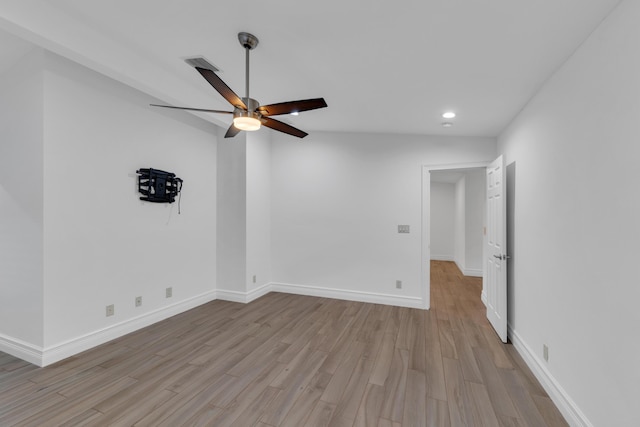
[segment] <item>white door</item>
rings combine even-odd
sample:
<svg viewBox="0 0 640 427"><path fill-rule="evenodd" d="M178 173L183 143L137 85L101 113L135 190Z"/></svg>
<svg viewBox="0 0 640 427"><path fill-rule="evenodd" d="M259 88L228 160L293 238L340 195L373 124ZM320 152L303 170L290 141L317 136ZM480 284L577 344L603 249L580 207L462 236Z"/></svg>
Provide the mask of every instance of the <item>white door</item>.
<svg viewBox="0 0 640 427"><path fill-rule="evenodd" d="M486 280L487 316L490 322L503 342L507 342L507 284L506 280L507 270L506 225L506 198L504 161L502 155L487 167L487 177L486 181L487 191L487 232L485 256L486 260Z"/></svg>

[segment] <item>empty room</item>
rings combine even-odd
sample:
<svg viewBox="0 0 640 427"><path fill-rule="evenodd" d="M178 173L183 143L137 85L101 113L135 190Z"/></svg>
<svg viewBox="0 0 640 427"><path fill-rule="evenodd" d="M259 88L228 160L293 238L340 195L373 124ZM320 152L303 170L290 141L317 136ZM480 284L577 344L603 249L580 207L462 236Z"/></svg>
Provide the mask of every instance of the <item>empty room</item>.
<svg viewBox="0 0 640 427"><path fill-rule="evenodd" d="M640 258L640 126L640 3L632 0L440 1L278 2L5 0L0 7L0 426L521 426L640 426L640 356L637 263Z"/></svg>

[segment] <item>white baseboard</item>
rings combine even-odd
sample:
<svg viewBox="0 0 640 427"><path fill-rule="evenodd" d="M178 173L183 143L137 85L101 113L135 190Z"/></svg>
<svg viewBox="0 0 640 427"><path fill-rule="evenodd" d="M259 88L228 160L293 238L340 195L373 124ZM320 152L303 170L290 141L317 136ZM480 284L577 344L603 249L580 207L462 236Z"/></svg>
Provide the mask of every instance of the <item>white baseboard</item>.
<svg viewBox="0 0 640 427"><path fill-rule="evenodd" d="M462 271L465 276L478 277L483 277L483 273L482 269L464 269Z"/></svg>
<svg viewBox="0 0 640 427"><path fill-rule="evenodd" d="M430 258L435 261L454 261L454 259L453 255L431 255Z"/></svg>
<svg viewBox="0 0 640 427"><path fill-rule="evenodd" d="M397 306L424 309L424 303L421 298L415 297L407 297L394 295L345 290L313 286L281 283L269 283L247 293L237 291L223 290L217 289L217 295L218 299L235 302L244 303L248 303L270 292L277 292L337 299Z"/></svg>
<svg viewBox="0 0 640 427"><path fill-rule="evenodd" d="M126 320L117 324L108 327L73 339L53 346L48 347L41 351L39 360L28 359L24 357L15 355L39 366L46 366L102 344L175 315L209 302L216 299L216 291L211 291L154 311L146 313L140 316Z"/></svg>
<svg viewBox="0 0 640 427"><path fill-rule="evenodd" d="M290 293L299 295L316 296L320 297L354 301L378 304L382 304L421 309L425 308L423 298L415 297L410 297L385 294L346 290L313 286L279 283L272 283L272 291L277 292Z"/></svg>
<svg viewBox="0 0 640 427"><path fill-rule="evenodd" d="M248 292L244 292L225 290L217 289L217 298L222 300L234 302L244 303L248 303L272 291L272 283L268 283Z"/></svg>
<svg viewBox="0 0 640 427"><path fill-rule="evenodd" d="M551 374L544 363L531 349L513 328L509 323L508 328L509 337L515 348L522 357L542 386L563 415L568 423L573 427L593 427L593 425L573 400Z"/></svg>
<svg viewBox="0 0 640 427"><path fill-rule="evenodd" d="M0 334L0 351L11 355L26 361L35 365L42 366L41 362L42 362L43 351L42 347L36 346L25 342L15 338Z"/></svg>
<svg viewBox="0 0 640 427"><path fill-rule="evenodd" d="M483 289L481 293L481 300L486 307L487 305L487 297L485 289Z"/></svg>

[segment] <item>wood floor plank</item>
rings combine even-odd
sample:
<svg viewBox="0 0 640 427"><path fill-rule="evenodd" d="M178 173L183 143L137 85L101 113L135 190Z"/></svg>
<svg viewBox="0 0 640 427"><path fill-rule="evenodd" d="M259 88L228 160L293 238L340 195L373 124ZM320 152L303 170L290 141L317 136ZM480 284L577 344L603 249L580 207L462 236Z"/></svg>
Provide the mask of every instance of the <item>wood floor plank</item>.
<svg viewBox="0 0 640 427"><path fill-rule="evenodd" d="M476 425L474 418L474 403L467 387L460 362L454 359L444 358L444 365L445 375L447 386L447 399L449 406L450 421L453 426L463 426Z"/></svg>
<svg viewBox="0 0 640 427"><path fill-rule="evenodd" d="M338 402L334 416L347 419L354 420L356 416L361 400L367 387L368 381L373 365L373 359L361 357L358 361L341 397L340 401Z"/></svg>
<svg viewBox="0 0 640 427"><path fill-rule="evenodd" d="M496 332L491 328L487 326L480 328L488 345L488 348L493 356L493 362L497 368L514 369L511 359L507 353L506 346L499 339Z"/></svg>
<svg viewBox="0 0 640 427"><path fill-rule="evenodd" d="M310 415L313 409L317 404L333 376L323 372L317 372L306 387L302 393L297 399L292 407L287 411L286 416L279 425L282 427L296 427L304 425L306 420Z"/></svg>
<svg viewBox="0 0 640 427"><path fill-rule="evenodd" d="M423 372L410 369L407 374L407 383L402 423L406 425L425 426L426 424L426 376Z"/></svg>
<svg viewBox="0 0 640 427"><path fill-rule="evenodd" d="M471 392L480 423L481 426L490 427L497 426L499 423L496 415L493 409L486 387L481 384L470 382L466 382Z"/></svg>
<svg viewBox="0 0 640 427"><path fill-rule="evenodd" d="M409 355L408 350L404 349L396 348L391 364L389 374L384 385L384 397L380 417L396 422L401 422L404 409L404 404L407 380L408 364Z"/></svg>
<svg viewBox="0 0 640 427"><path fill-rule="evenodd" d="M395 352L395 346L396 334L390 333L385 333L377 356L371 376L370 381L373 384L383 386L388 376L394 352Z"/></svg>
<svg viewBox="0 0 640 427"><path fill-rule="evenodd" d="M567 427L568 423L566 422L556 406L553 403L550 398L546 396L532 395L535 404L538 410L544 419L548 426L553 427Z"/></svg>
<svg viewBox="0 0 640 427"><path fill-rule="evenodd" d="M310 384L313 378L319 378L315 376L326 357L326 353L318 351L314 351L312 355L301 365L294 371L289 372L286 379L282 381L282 375L277 376L270 385L281 390L270 405L265 410L261 421L278 426L286 417L304 391ZM284 373L289 367L288 364L282 372Z"/></svg>
<svg viewBox="0 0 640 427"><path fill-rule="evenodd" d="M438 319L438 326L440 343L442 355L443 357L447 357L453 359L458 359L458 357L456 349L450 322L448 319Z"/></svg>
<svg viewBox="0 0 640 427"><path fill-rule="evenodd" d="M363 353L365 344L354 340L349 348L348 354L346 352L345 358L340 364L333 375L322 396L322 400L329 403L333 403L337 404L341 398L343 393L350 378Z"/></svg>
<svg viewBox="0 0 640 427"><path fill-rule="evenodd" d="M379 385L368 383L354 422L354 427L363 427L374 426L378 423L381 406L384 396L384 388Z"/></svg>
<svg viewBox="0 0 640 427"><path fill-rule="evenodd" d="M478 348L473 349L480 369L484 384L489 392L489 397L492 405L496 413L509 417L518 418L518 413L504 384L501 379L496 366L494 365L492 357L486 349Z"/></svg>
<svg viewBox="0 0 640 427"><path fill-rule="evenodd" d="M458 321L459 327L454 327L453 331L454 339L460 363L465 380L482 383L482 380L479 368L472 350L471 344L467 339L462 322Z"/></svg>
<svg viewBox="0 0 640 427"><path fill-rule="evenodd" d="M425 373L427 368L426 365L427 361L425 356L426 352L425 311L412 310L409 315L410 321L412 324L410 328L411 332L409 358L409 369L415 371ZM439 348L439 341L438 343L438 350Z"/></svg>
<svg viewBox="0 0 640 427"><path fill-rule="evenodd" d="M518 375L518 371L514 370L498 369L499 374L509 393L519 414L519 418L526 420L527 425L534 427L547 425L539 411L527 389L523 385L523 379Z"/></svg>
<svg viewBox="0 0 640 427"><path fill-rule="evenodd" d="M307 421L307 426L324 427L329 426L333 416L336 406L335 404L328 403L320 400L314 408L311 413Z"/></svg>
<svg viewBox="0 0 640 427"><path fill-rule="evenodd" d="M439 400L446 400L447 396L444 373L443 360L440 343L438 327L439 324L436 317L432 312L425 315L425 340L426 346L424 358L426 366L427 388L427 396Z"/></svg>
<svg viewBox="0 0 640 427"><path fill-rule="evenodd" d="M350 347L356 339L357 334L365 319L370 309L367 304L359 307L351 322L349 324L349 328L341 337L329 353L327 358L321 369L325 372L332 374L334 374L340 364L350 351Z"/></svg>
<svg viewBox="0 0 640 427"><path fill-rule="evenodd" d="M431 398L427 398L426 407L426 427L450 427L451 425L448 404L446 401L439 400Z"/></svg>

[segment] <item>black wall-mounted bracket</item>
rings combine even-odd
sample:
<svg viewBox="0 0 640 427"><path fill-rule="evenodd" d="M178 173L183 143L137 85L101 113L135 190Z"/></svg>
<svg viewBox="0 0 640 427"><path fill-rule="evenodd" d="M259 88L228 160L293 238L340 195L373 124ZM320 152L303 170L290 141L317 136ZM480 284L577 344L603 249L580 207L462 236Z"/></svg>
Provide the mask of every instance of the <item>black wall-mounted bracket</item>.
<svg viewBox="0 0 640 427"><path fill-rule="evenodd" d="M173 173L151 168L142 168L136 171L138 175L138 189L141 194L140 200L156 203L173 203L181 191L183 180L179 178Z"/></svg>

